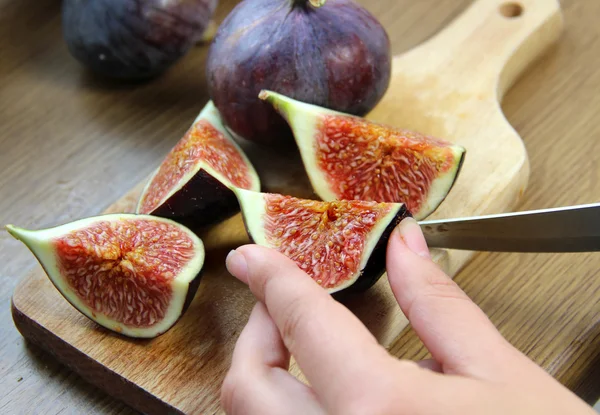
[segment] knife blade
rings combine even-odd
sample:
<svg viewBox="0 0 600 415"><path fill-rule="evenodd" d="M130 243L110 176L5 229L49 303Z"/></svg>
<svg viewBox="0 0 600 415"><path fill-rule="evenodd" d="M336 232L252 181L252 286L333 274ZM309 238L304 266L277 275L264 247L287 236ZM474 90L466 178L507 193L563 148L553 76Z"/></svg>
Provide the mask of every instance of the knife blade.
<svg viewBox="0 0 600 415"><path fill-rule="evenodd" d="M554 208L451 219L419 221L420 225L430 248L442 248L477 251L518 252L586 252L600 251L600 203L594 203Z"/></svg>

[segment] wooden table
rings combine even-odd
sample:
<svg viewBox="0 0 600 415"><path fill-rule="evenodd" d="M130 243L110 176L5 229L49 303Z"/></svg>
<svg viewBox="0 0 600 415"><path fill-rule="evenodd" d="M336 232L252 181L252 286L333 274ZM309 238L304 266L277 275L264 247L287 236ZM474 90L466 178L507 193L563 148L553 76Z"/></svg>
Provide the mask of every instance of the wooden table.
<svg viewBox="0 0 600 415"><path fill-rule="evenodd" d="M0 0L0 222L38 228L98 213L149 174L178 139L207 100L204 75L206 47L198 47L165 76L149 84L129 86L100 82L85 72L68 54L60 33L60 0ZM532 174L523 209L593 202L600 199L600 40L600 2L593 0L562 0L567 29L558 45L525 75L506 96L503 107L507 117L524 138L530 155ZM484 254L480 254L455 280L480 305L511 343L590 403L600 396L600 256L596 254ZM10 414L34 409L46 413L134 413L128 408L80 379L37 347L26 343L11 323L9 301L16 283L36 265L30 253L4 231L0 232L0 301L0 412ZM396 55L429 37L471 3L467 0L362 0L388 30ZM409 328L392 348L392 353L405 358L423 358L427 352ZM216 18L220 23L235 1L222 0Z"/></svg>

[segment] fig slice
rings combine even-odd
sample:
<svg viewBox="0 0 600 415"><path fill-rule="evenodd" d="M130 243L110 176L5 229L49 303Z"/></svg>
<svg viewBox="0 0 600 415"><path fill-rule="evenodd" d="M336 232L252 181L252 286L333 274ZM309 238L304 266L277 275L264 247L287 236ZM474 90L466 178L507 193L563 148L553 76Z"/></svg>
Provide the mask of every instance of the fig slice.
<svg viewBox="0 0 600 415"><path fill-rule="evenodd" d="M37 258L51 281L68 302L83 314L105 328L127 336L139 338L153 338L165 332L173 326L188 308L198 289L205 257L203 242L189 229L171 220L147 215L121 214L108 214L84 219L42 230L28 230L11 225L5 226L10 234L25 244Z"/></svg>
<svg viewBox="0 0 600 415"><path fill-rule="evenodd" d="M247 232L254 243L275 249L289 257L314 280L330 293L345 291L364 291L373 285L381 276L385 269L385 259L387 242L393 229L401 220L410 215L404 204L351 200L339 200L328 202L303 199L272 193L261 193L240 189L236 190Z"/></svg>
<svg viewBox="0 0 600 415"><path fill-rule="evenodd" d="M260 191L260 181L255 169L241 148L234 140L223 125L219 114L212 101L208 101L189 129L169 153L150 178L141 195L135 213L153 215L172 219L192 228L212 224L231 216L240 210L235 196L231 189L235 187L256 191Z"/></svg>
<svg viewBox="0 0 600 415"><path fill-rule="evenodd" d="M405 203L415 219L420 220L430 215L443 201L451 189L460 171L466 151L462 146L418 133L373 122L360 117L301 102L271 91L263 90L258 97L269 102L285 118L292 130L306 170L314 190L321 199L329 201L338 199L401 203Z"/></svg>

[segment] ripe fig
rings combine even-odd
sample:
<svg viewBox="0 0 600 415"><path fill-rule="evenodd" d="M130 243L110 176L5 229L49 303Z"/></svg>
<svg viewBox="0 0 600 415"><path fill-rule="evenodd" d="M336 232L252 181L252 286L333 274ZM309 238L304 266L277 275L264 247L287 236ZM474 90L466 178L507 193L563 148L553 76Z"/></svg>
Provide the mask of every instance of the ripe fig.
<svg viewBox="0 0 600 415"><path fill-rule="evenodd" d="M260 93L261 99L268 101L284 117L291 127L306 170L314 190L323 200L350 199L383 202L405 203L415 219L420 220L430 215L443 201L451 189L460 171L466 151L462 146L421 134L369 121L363 118L304 103L274 92L265 90Z"/></svg>
<svg viewBox="0 0 600 415"><path fill-rule="evenodd" d="M221 24L210 47L206 70L210 96L222 115L225 125L238 135L248 140L263 143L294 143L289 128L275 111L256 97L262 89L273 90L299 100L321 106L357 115L365 115L378 103L389 86L391 70L391 50L388 35L376 18L352 0L252 0L245 0L238 4Z"/></svg>
<svg viewBox="0 0 600 415"><path fill-rule="evenodd" d="M90 319L110 330L132 337L141 338L150 338L158 336L172 327L186 310L198 289L205 256L203 242L188 229L170 220L150 216L127 214L108 214L79 220L52 228L34 231L7 225L8 232L26 245L37 258L53 284L69 303Z"/></svg>
<svg viewBox="0 0 600 415"><path fill-rule="evenodd" d="M398 203L382 203L356 200L327 202L302 199L278 194L253 192L239 189L236 193L241 205L244 222L249 236L256 244L276 249L292 259L320 285L332 294L344 291L363 291L375 284L385 270L385 259L387 242L393 229L401 220L410 215L404 204Z"/></svg>
<svg viewBox="0 0 600 415"><path fill-rule="evenodd" d="M218 112L210 100L205 106L181 140L176 144L157 169L142 192L136 212L170 218L193 229L218 222L231 216L240 210L237 200L231 189L235 187L260 191L260 182L257 173L247 157L222 124Z"/></svg>
<svg viewBox="0 0 600 415"><path fill-rule="evenodd" d="M188 52L193 45L201 39L210 22L217 4L217 0L63 0L62 19L63 35L71 55L94 72L107 77L119 79L145 79L154 77L162 73Z"/></svg>

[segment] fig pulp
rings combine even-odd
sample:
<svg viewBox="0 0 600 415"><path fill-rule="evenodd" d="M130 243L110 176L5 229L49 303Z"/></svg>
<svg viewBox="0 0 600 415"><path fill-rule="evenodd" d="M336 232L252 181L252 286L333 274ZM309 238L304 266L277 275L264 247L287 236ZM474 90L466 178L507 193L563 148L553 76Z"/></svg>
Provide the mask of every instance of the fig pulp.
<svg viewBox="0 0 600 415"><path fill-rule="evenodd" d="M172 219L193 228L211 224L231 216L239 210L237 199L231 189L235 187L260 191L260 180L254 168L237 143L232 139L220 120L219 113L210 100L205 106L184 136L168 154L151 178L142 193L137 208L137 213L154 215Z"/></svg>
<svg viewBox="0 0 600 415"><path fill-rule="evenodd" d="M111 330L131 337L146 338L155 337L172 327L188 307L198 288L205 256L203 242L188 229L170 220L150 216L127 214L109 214L80 220L48 229L33 231L8 225L7 229L15 238L21 240L35 255L56 288L75 308L95 322Z"/></svg>
<svg viewBox="0 0 600 415"><path fill-rule="evenodd" d="M116 79L142 79L154 77L162 73L188 52L191 47L201 38L208 26L217 4L217 0L63 0L62 19L63 36L72 56L96 73Z"/></svg>
<svg viewBox="0 0 600 415"><path fill-rule="evenodd" d="M289 127L275 111L256 97L262 89L273 90L302 101L357 115L366 114L377 104L389 86L391 70L391 52L389 38L384 28L369 12L351 0L288 0L244 0L235 7L220 26L210 47L206 70L210 96L219 110L226 126L239 136L252 141L264 143L294 143Z"/></svg>
<svg viewBox="0 0 600 415"><path fill-rule="evenodd" d="M384 202L405 203L415 219L420 220L430 215L443 201L451 189L459 173L466 152L462 146L417 133L369 121L363 118L304 103L274 92L265 90L260 93L261 98L271 103L278 112L284 117L291 127L305 167L313 188L320 198L327 201L342 199Z"/></svg>
<svg viewBox="0 0 600 415"><path fill-rule="evenodd" d="M236 191L242 210L244 222L248 233L254 243L275 249L289 257L314 280L330 293L345 291L362 291L368 289L378 280L385 270L385 258L387 242L392 231L401 220L410 215L403 203L383 203L364 201L336 201L328 202L308 200L277 194L253 192L240 189Z"/></svg>

